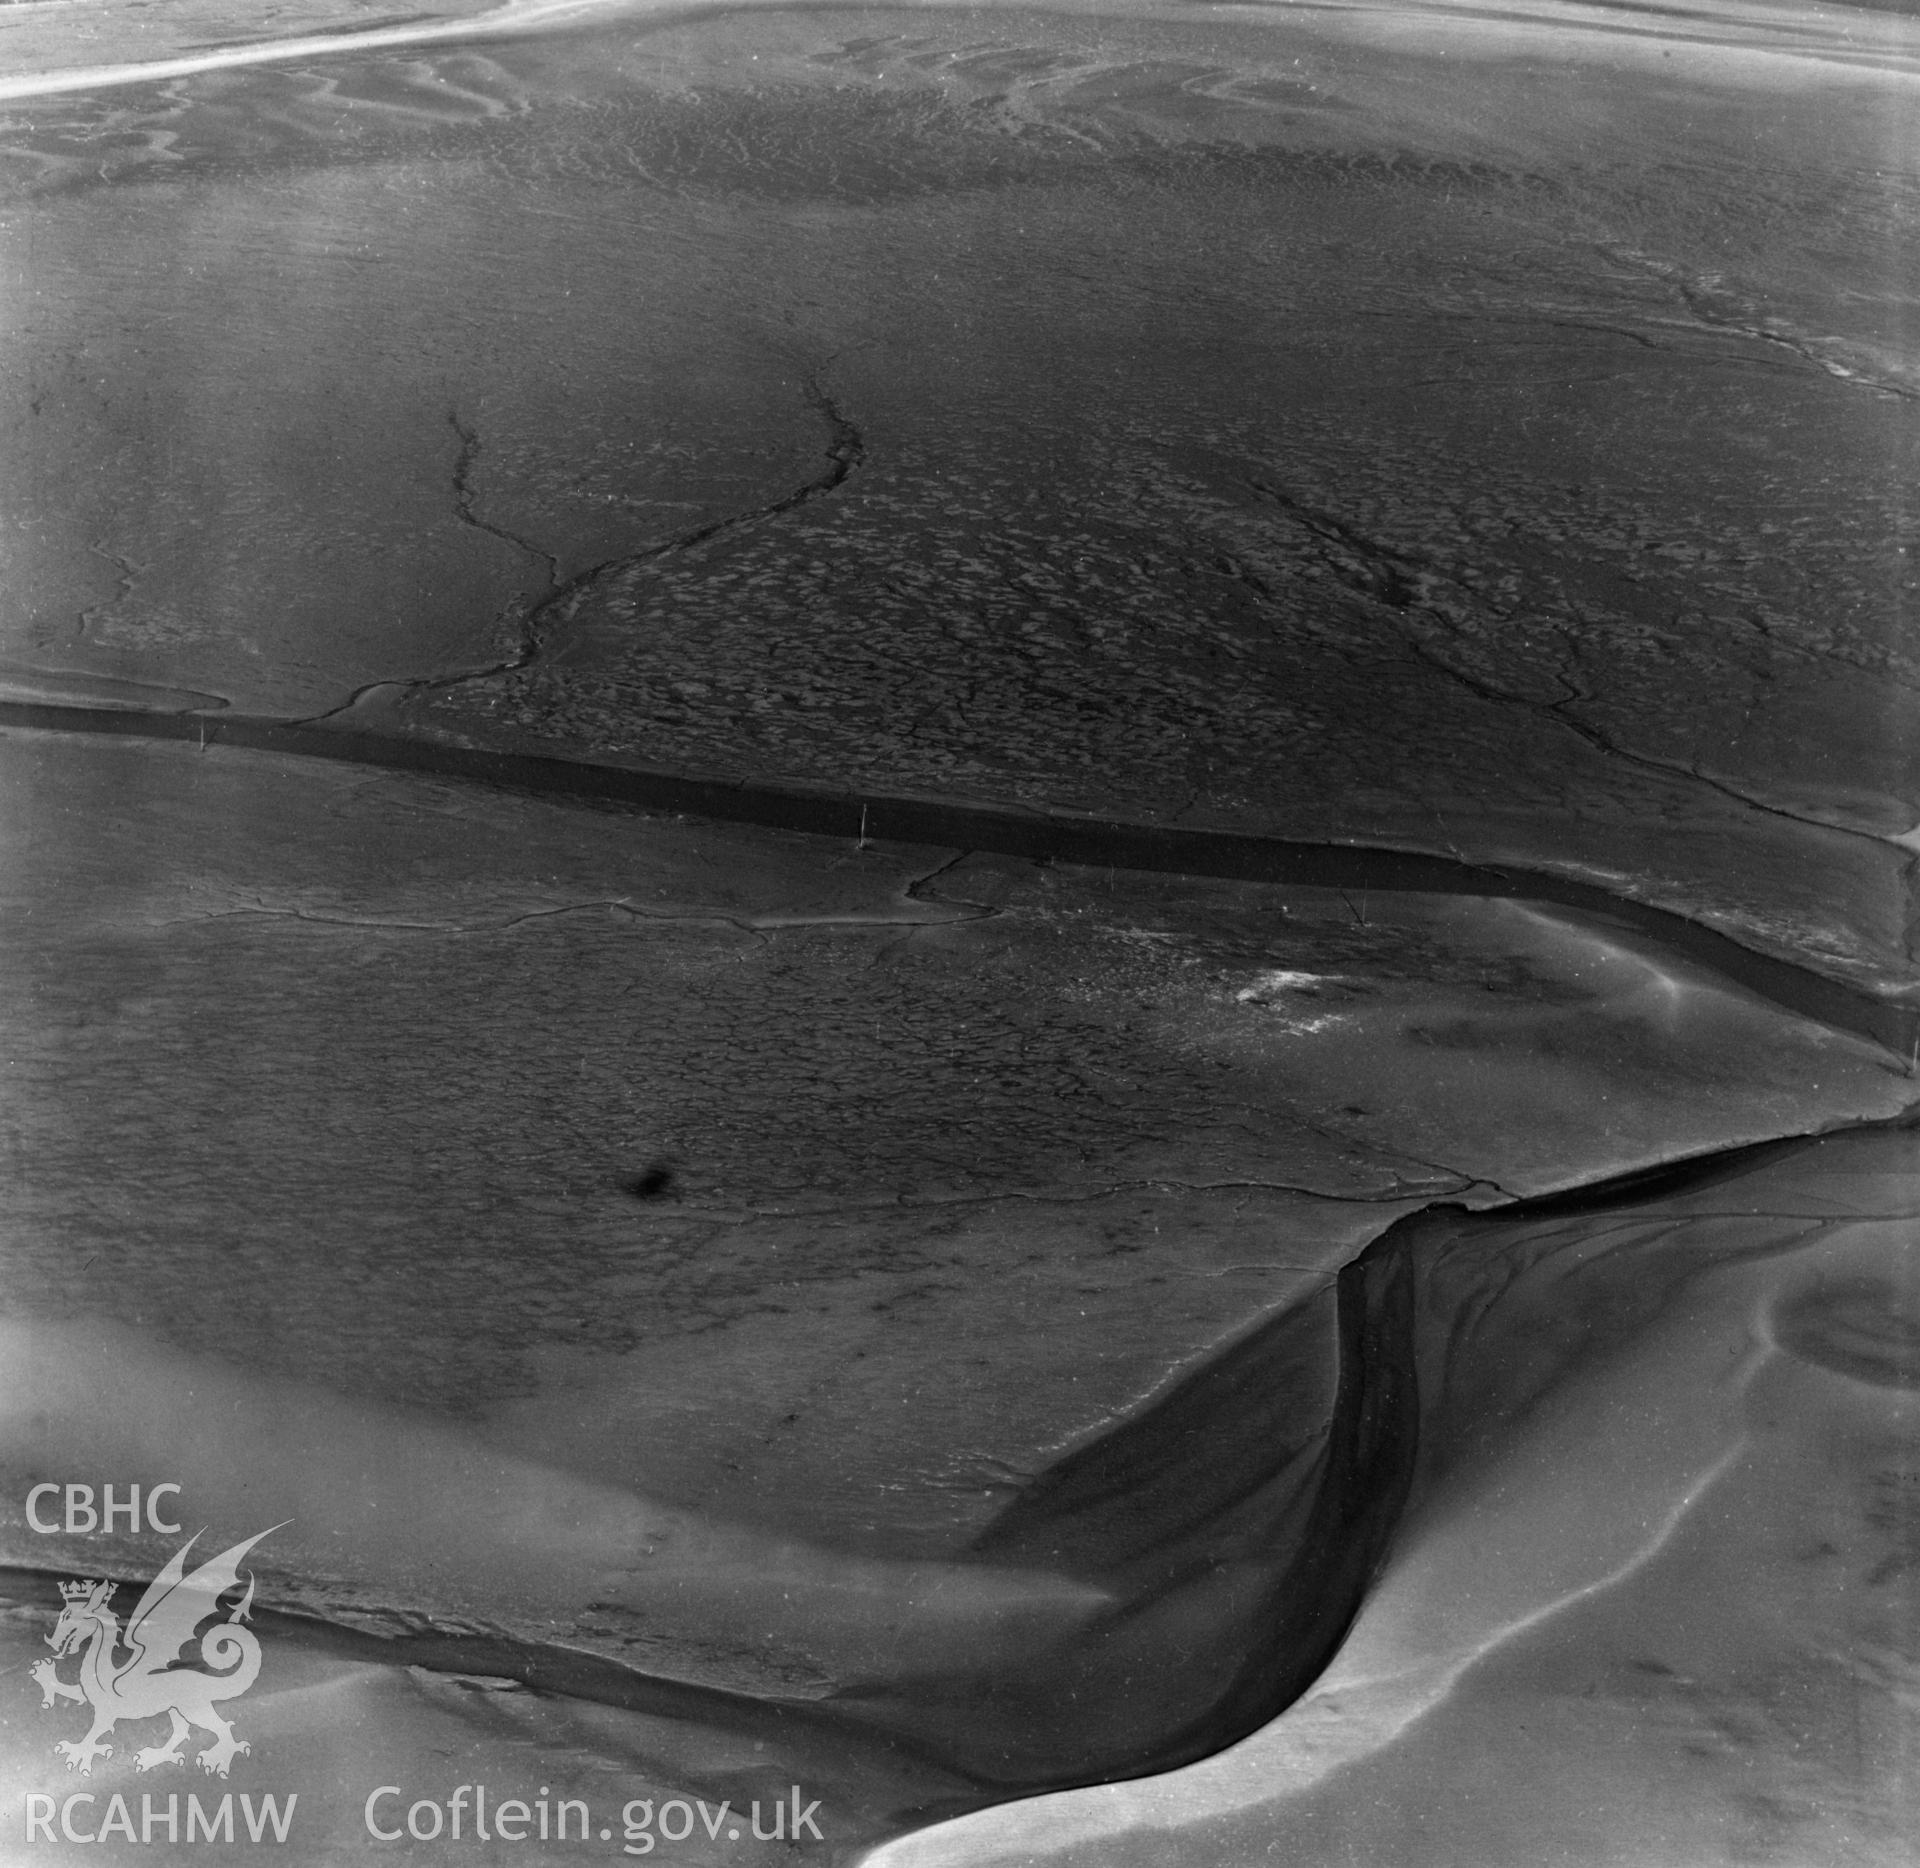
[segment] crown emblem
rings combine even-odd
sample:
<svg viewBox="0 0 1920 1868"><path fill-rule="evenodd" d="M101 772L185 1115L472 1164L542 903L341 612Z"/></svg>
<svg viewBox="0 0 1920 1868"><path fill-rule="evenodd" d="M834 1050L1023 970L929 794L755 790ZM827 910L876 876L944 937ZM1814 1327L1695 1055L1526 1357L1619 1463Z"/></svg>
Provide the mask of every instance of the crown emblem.
<svg viewBox="0 0 1920 1868"><path fill-rule="evenodd" d="M91 1581L81 1580L70 1582L61 1582L59 1586L60 1594L65 1600L72 1601L85 1600L100 1585Z"/></svg>

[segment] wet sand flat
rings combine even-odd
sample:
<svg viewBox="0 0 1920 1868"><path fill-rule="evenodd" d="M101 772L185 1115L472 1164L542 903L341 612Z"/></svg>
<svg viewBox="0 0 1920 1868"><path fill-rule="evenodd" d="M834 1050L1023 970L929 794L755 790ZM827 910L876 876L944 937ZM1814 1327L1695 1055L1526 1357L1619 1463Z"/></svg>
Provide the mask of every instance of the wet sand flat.
<svg viewBox="0 0 1920 1868"><path fill-rule="evenodd" d="M584 1804L604 1855L645 1805L666 1859L851 1863L1895 1861L1910 1826L1914 744L1914 28L1893 16L1775 9L665 9L526 6L416 18L340 6L281 15L264 45L223 15L6 9L0 77L0 770L6 1174L0 1177L0 1855L88 1797L104 1860L137 1855L140 1796L229 1790L126 1733L80 1777L78 1702L40 1706L30 1668L89 1614L74 1578L105 1579L123 1616L186 1533L32 1517L68 1484L172 1483L206 1553L258 1535L235 1799L300 1790L294 1860L444 1859L456 1791ZM727 1833L740 1811L812 1799L824 1834Z"/></svg>
<svg viewBox="0 0 1920 1868"><path fill-rule="evenodd" d="M1439 91L1441 55L1423 42L1357 50L1307 24L1224 22L1198 62L1166 21L1103 22L1097 48L1060 16L1006 13L983 42L938 13L621 22L541 39L373 55L16 105L14 251L34 257L13 363L21 547L12 678L71 695L91 680L213 695L243 710L316 715L373 686L364 718L388 728L730 776L815 781L1433 849L1570 872L1708 916L1744 940L1891 988L1904 978L1908 651L1881 623L1908 602L1910 396L1901 334L1912 291L1896 67L1742 62L1679 38L1623 65L1480 56Z"/></svg>
<svg viewBox="0 0 1920 1868"><path fill-rule="evenodd" d="M1331 1280L1399 1216L1439 1199L1474 1205L1762 1136L1823 1106L1838 1123L1902 1105L1901 1064L1612 931L1540 908L1128 876L699 825L235 752L14 734L11 789L42 801L12 858L12 1107L20 1112L9 1239L10 1471L174 1468L214 1525L293 1519L259 1560L270 1605L389 1643L390 1664L565 1679L587 1698L645 1694L645 1676L745 1697L707 1731L789 1700L932 1743L954 1781L882 1774L884 1796L844 1777L861 1745L815 1738L848 1821L898 1823L915 1797L978 1798L976 1738L1034 1715L978 1710L989 1656L1064 1638L1119 1591L1167 1605L1139 1625L1157 1664L1232 1633L1325 1479L1338 1369ZM1198 1473L1157 1496L1127 1438L1233 1341L1280 1328L1245 1454L1209 1425L1210 1469L1270 1514L1209 1529L1223 1590L1166 1596ZM1072 1745L1133 1746L1203 1676L1144 1700L1110 1691L1113 1736L1070 1719ZM36 1537L16 1513L6 1536L13 1564L98 1563L100 1539ZM566 1675L554 1646L637 1670L631 1690ZM166 1540L118 1536L112 1561L139 1570ZM1108 1640L1095 1667L1142 1665ZM1170 1648L1164 1617L1197 1617Z"/></svg>

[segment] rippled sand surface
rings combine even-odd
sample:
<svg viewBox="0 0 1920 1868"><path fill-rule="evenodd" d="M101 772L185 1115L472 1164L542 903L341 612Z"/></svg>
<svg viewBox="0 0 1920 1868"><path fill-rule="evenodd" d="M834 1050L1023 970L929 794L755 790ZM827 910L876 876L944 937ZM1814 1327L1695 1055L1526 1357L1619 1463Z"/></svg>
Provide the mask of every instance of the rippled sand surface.
<svg viewBox="0 0 1920 1868"><path fill-rule="evenodd" d="M905 1863L1895 1863L1914 1827L1914 848L1915 28L1853 9L951 9L295 6L262 25L207 6L72 8L0 8L0 702L5 1170L0 1217L0 1858L28 1845L26 1799L206 1792L301 1794L292 1860L452 1859L452 1844L371 1827L460 1787L588 1804L602 1855L637 1805L736 1812L660 1847L663 1860L789 1860L739 1813L818 1800L817 1860ZM81 1782L29 1677L71 1577L110 1576L123 1611L180 1540L149 1528L42 1533L29 1488L78 1480L174 1484L207 1549L254 1534L262 1669L230 1785L116 1752Z"/></svg>
<svg viewBox="0 0 1920 1868"><path fill-rule="evenodd" d="M21 516L9 659L29 669L204 692L251 710L317 713L376 681L404 727L733 775L920 790L1467 851L1596 874L1868 978L1898 976L1912 669L1883 622L1909 600L1912 191L1899 26L1790 31L1779 14L1706 16L1645 37L1523 22L1440 46L1445 18L1221 16L1197 48L1178 20L912 12L624 19L547 36L406 48L12 105L16 303L12 509Z"/></svg>

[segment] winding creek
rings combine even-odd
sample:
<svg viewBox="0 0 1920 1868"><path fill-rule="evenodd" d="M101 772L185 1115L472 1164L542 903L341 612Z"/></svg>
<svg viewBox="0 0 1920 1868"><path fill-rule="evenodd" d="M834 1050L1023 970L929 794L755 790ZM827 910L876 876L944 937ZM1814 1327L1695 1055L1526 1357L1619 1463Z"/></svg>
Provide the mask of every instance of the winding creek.
<svg viewBox="0 0 1920 1868"><path fill-rule="evenodd" d="M315 1667L491 1682L491 1693L530 1694L562 1747L569 1703L676 1731L703 1756L751 1744L756 1774L801 1780L832 1810L837 1851L1003 1804L1020 1814L929 1830L930 1860L991 1860L995 1836L1091 1851L1179 1812L1122 1801L1055 1816L1045 1794L1204 1772L1193 1796L1208 1818L1303 1798L1343 1760L1367 1760L1452 1698L1474 1664L1565 1609L1636 1575L1673 1536L1613 1547L1534 1481L1497 1483L1514 1525L1484 1533L1527 1561L1468 1588L1445 1580L1461 1503L1543 1431L1566 1483L1608 1495L1610 1459L1642 1496L1622 1525L1691 1512L1699 1475L1755 1456L1738 1408L1765 1367L1807 1366L1903 1405L1912 1387L1904 1228L1915 1170L1911 1122L1899 1115L1809 1140L1744 1145L1530 1197L1408 1202L1345 1264L1051 1464L944 1554L863 1556L579 1479L523 1456L503 1437L286 1384L286 1377L168 1350L124 1325L13 1325L7 1463L36 1475L82 1458L177 1469L203 1512L333 1520L306 1582L281 1565L255 1626ZM347 761L499 801L482 809L573 813L602 840L659 825L698 848L703 820L767 826L807 863L847 862L863 809L869 839L964 826L970 842L1042 875L1077 867L1110 893L1122 868L1208 871L1298 902L1365 891L1375 904L1530 895L1648 939L1678 982L1731 953L1734 991L1798 1022L1838 1005L1835 1023L1883 1046L1882 1074L1903 1087L1908 1012L1753 955L1676 917L1628 904L1594 916L1594 892L1391 851L1317 850L915 804L750 789L721 796L664 778L267 722L15 707L6 725L84 761L90 741L137 742L183 778L271 757L291 789ZM697 1631L778 1615L831 1677L801 1694L700 1683L699 1640L657 1673L586 1631L542 1641L532 1625L594 1595L638 1545L654 1555L621 1589L648 1620ZM1709 1314L1749 1344L1736 1388L1687 1436L1673 1431L1702 1352L1685 1319L1720 1289ZM1560 1446L1614 1416L1584 1391L1596 1381L1672 1389L1605 1458ZM1439 1590L1451 1632L1407 1642L1393 1618L1404 1589ZM15 1537L11 1589L31 1597L35 1573ZM1327 1726L1278 1766L1260 1748ZM1208 1792L1244 1755L1250 1787ZM202 1414L190 1451L163 1424ZM915 865L949 875L957 853L931 849Z"/></svg>

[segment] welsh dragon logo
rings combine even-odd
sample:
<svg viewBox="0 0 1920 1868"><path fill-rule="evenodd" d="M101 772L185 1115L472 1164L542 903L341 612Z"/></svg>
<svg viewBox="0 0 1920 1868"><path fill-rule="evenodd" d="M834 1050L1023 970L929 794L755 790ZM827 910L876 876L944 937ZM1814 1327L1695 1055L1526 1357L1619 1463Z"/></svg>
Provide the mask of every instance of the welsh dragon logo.
<svg viewBox="0 0 1920 1868"><path fill-rule="evenodd" d="M137 1750L133 1761L140 1772L185 1760L181 1749L193 1727L211 1734L215 1741L197 1754L202 1769L224 1779L235 1756L251 1749L215 1709L215 1702L238 1697L254 1684L262 1654L257 1637L246 1626L254 1595L253 1577L221 1623L199 1632L219 1611L221 1600L239 1586L239 1562L271 1529L235 1545L187 1574L184 1562L199 1534L177 1551L144 1591L122 1634L118 1616L108 1607L117 1586L112 1580L62 1582L63 1609L48 1642L56 1658L38 1662L29 1670L43 1691L43 1711L63 1701L91 1703L94 1722L83 1739L57 1741L54 1752L88 1776L95 1760L113 1753L105 1737L119 1722L171 1717L167 1742ZM77 1684L59 1677L59 1662L83 1647ZM193 1664L184 1652L192 1643L204 1668Z"/></svg>

